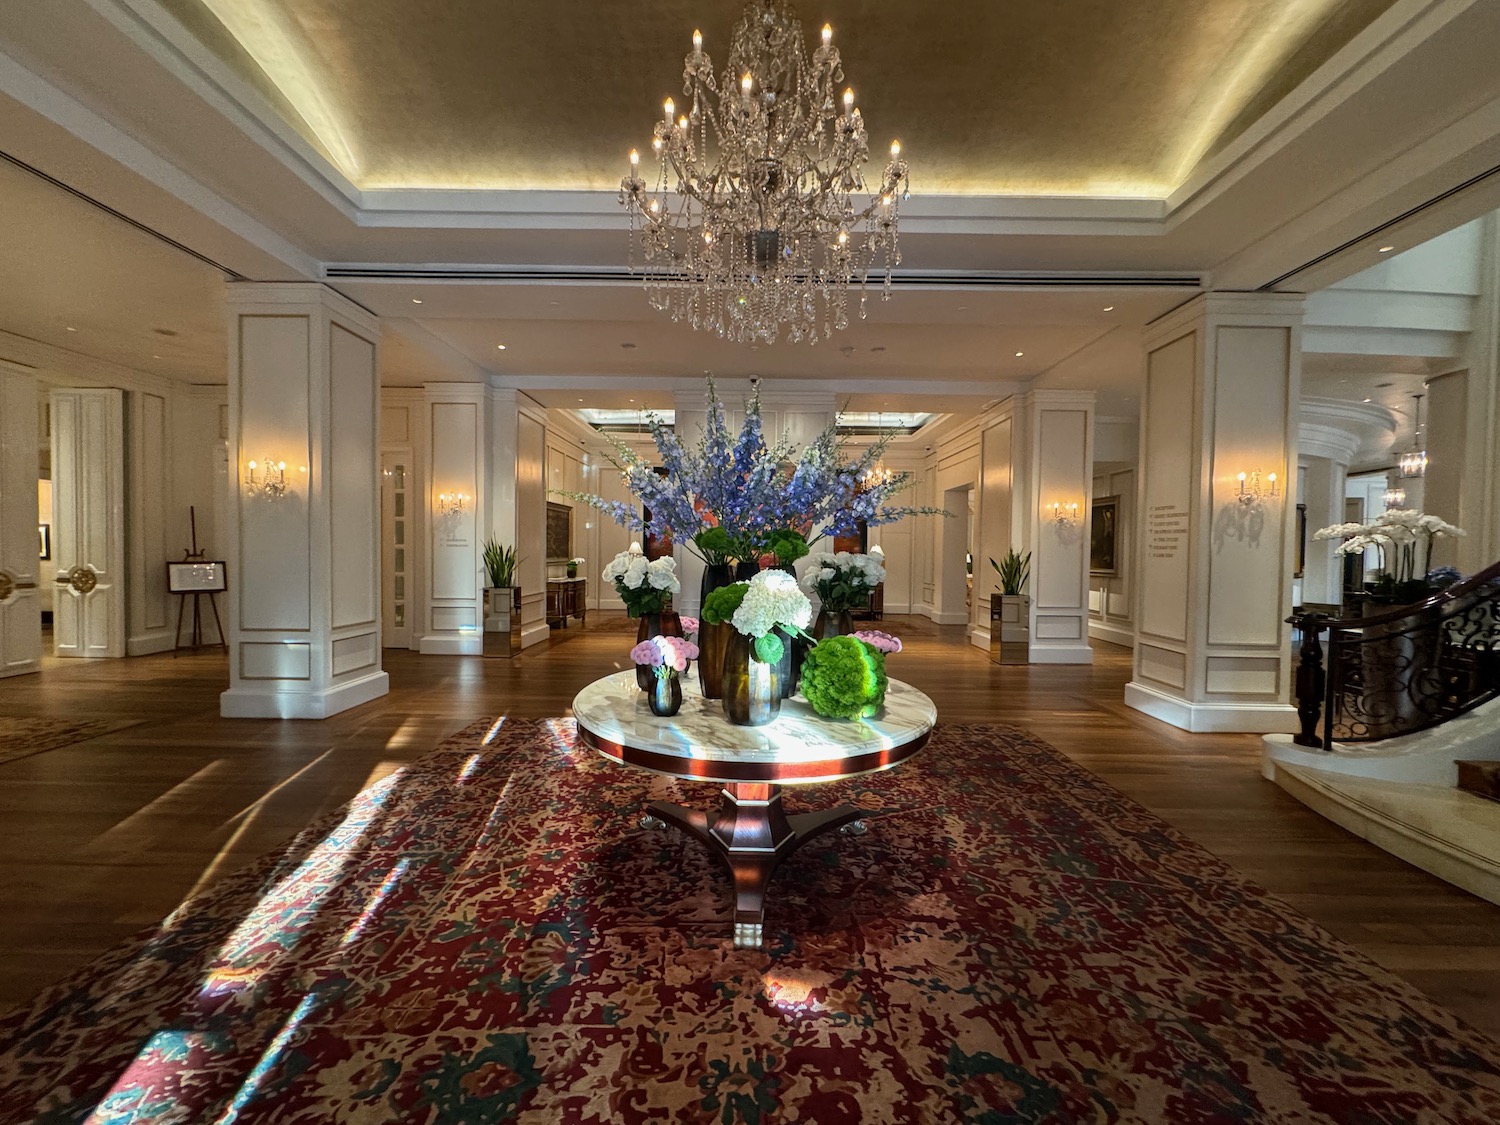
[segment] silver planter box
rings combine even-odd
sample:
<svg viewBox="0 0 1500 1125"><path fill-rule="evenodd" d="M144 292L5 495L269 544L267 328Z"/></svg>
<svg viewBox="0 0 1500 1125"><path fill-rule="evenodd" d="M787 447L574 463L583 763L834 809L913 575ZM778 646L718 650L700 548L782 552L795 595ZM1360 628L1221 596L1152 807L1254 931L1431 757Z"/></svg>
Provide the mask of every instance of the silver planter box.
<svg viewBox="0 0 1500 1125"><path fill-rule="evenodd" d="M485 611L483 637L483 655L487 657L510 657L521 651L521 587L490 587L485 589Z"/></svg>
<svg viewBox="0 0 1500 1125"><path fill-rule="evenodd" d="M991 597L990 624L990 645L991 659L998 664L1029 664L1029 612L1030 600L1028 595L1004 595L996 591Z"/></svg>

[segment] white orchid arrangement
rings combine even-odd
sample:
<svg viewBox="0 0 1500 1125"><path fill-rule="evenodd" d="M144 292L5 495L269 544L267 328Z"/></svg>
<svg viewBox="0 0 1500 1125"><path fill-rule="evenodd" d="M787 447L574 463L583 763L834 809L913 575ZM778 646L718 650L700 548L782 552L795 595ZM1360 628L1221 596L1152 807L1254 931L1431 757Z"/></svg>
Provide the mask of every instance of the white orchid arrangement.
<svg viewBox="0 0 1500 1125"><path fill-rule="evenodd" d="M837 613L865 604L871 591L886 579L886 570L881 557L873 554L841 552L834 554L819 552L810 555L801 583L808 595L816 593L825 609Z"/></svg>
<svg viewBox="0 0 1500 1125"><path fill-rule="evenodd" d="M1380 553L1380 567L1387 584L1398 587L1408 583L1426 583L1425 577L1429 572L1433 539L1439 537L1463 537L1467 532L1438 517L1412 509L1389 509L1369 523L1344 523L1323 528L1314 533L1314 538L1320 540L1342 539L1336 553L1343 555L1359 554L1374 546ZM1421 559L1421 571L1417 569L1419 555Z"/></svg>
<svg viewBox="0 0 1500 1125"><path fill-rule="evenodd" d="M669 556L649 561L640 550L627 550L616 555L604 569L602 575L604 581L612 583L626 606L628 613L635 618L646 613L660 613L665 607L667 600L680 589L675 560Z"/></svg>

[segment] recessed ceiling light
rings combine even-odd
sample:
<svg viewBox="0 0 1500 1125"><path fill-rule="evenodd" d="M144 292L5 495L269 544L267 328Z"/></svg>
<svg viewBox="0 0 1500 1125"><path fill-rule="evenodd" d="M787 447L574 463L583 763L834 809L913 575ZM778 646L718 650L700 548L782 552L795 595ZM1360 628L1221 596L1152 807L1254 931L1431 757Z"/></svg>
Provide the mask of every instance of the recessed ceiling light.
<svg viewBox="0 0 1500 1125"><path fill-rule="evenodd" d="M580 403L584 402L584 398L579 398L576 400Z"/></svg>
<svg viewBox="0 0 1500 1125"><path fill-rule="evenodd" d="M1392 245L1387 245L1379 248L1378 252L1383 254L1391 252L1396 248Z"/></svg>
<svg viewBox="0 0 1500 1125"><path fill-rule="evenodd" d="M1372 399L1367 397L1362 400L1365 403L1369 403L1373 400L1370 400Z"/></svg>
<svg viewBox="0 0 1500 1125"><path fill-rule="evenodd" d="M76 327L71 326L67 326L65 331L72 333L77 331Z"/></svg>
<svg viewBox="0 0 1500 1125"><path fill-rule="evenodd" d="M874 346L870 349L872 353L882 353L886 350L886 346Z"/></svg>
<svg viewBox="0 0 1500 1125"><path fill-rule="evenodd" d="M1111 305L1112 306L1104 306L1103 311L1107 312L1114 311L1115 306Z"/></svg>
<svg viewBox="0 0 1500 1125"><path fill-rule="evenodd" d="M419 298L412 298L412 303L419 305L423 303L423 300Z"/></svg>
<svg viewBox="0 0 1500 1125"><path fill-rule="evenodd" d="M1025 353L1021 351L1017 351L1015 354L1016 357L1022 357Z"/></svg>
<svg viewBox="0 0 1500 1125"><path fill-rule="evenodd" d="M634 403L636 399L632 398L628 398L628 402Z"/></svg>
<svg viewBox="0 0 1500 1125"><path fill-rule="evenodd" d="M956 311L962 312L963 311L968 311L969 306L958 306Z"/></svg>
<svg viewBox="0 0 1500 1125"><path fill-rule="evenodd" d="M507 349L507 345L502 343L497 345L497 349L502 351Z"/></svg>
<svg viewBox="0 0 1500 1125"><path fill-rule="evenodd" d="M162 358L160 355L155 355L155 354L151 357L158 360Z"/></svg>
<svg viewBox="0 0 1500 1125"><path fill-rule="evenodd" d="M632 350L636 349L638 345L632 342L625 342L620 345L620 347L625 350Z"/></svg>

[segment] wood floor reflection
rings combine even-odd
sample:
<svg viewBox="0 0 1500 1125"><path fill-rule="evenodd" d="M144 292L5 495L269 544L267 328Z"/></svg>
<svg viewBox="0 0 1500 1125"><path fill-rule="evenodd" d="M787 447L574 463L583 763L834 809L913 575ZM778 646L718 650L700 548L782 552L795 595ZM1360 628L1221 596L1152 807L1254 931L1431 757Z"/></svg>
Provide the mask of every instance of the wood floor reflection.
<svg viewBox="0 0 1500 1125"><path fill-rule="evenodd" d="M308 822L480 716L546 717L565 714L576 690L595 677L626 666L629 631L601 614L514 659L428 657L387 649L390 695L322 723L221 719L216 711L227 667L218 653L90 662L49 660L40 675L0 681L0 714L139 719L138 726L0 766L0 1007L8 1007L93 958L123 937L169 913L186 895L281 843ZM941 721L1004 721L1031 730L1383 965L1484 1030L1500 1036L1500 910L1389 856L1311 813L1258 775L1259 739L1240 735L1190 735L1129 710L1122 702L1130 651L1098 642L1091 667L998 667L965 642L962 629L899 616L884 623L907 643L889 669L936 699Z"/></svg>

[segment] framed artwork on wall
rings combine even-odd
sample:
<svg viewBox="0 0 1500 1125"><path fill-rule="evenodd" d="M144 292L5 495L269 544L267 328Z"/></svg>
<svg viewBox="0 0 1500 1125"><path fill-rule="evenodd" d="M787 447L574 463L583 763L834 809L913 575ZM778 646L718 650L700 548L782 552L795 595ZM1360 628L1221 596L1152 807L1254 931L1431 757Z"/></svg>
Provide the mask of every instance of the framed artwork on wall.
<svg viewBox="0 0 1500 1125"><path fill-rule="evenodd" d="M1304 577L1306 554L1307 530L1307 507L1305 503L1296 504L1297 517L1297 537L1296 560L1294 575L1295 579Z"/></svg>
<svg viewBox="0 0 1500 1125"><path fill-rule="evenodd" d="M1119 495L1094 498L1091 509L1090 574L1097 576L1117 576L1119 572Z"/></svg>
<svg viewBox="0 0 1500 1125"><path fill-rule="evenodd" d="M549 501L547 505L545 539L547 563L564 564L573 557L572 542L572 508L567 505Z"/></svg>

